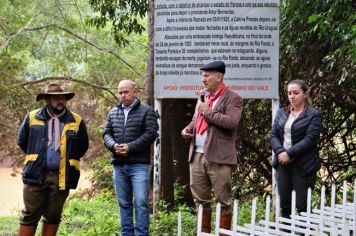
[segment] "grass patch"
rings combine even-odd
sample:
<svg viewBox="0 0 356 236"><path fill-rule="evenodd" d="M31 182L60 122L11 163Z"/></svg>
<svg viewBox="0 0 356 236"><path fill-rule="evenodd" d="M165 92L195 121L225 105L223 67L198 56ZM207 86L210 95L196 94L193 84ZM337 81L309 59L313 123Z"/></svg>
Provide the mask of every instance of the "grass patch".
<svg viewBox="0 0 356 236"><path fill-rule="evenodd" d="M111 191L106 191L90 199L83 198L80 194L74 196L66 202L62 217L62 221L57 235L64 236L94 236L121 235L120 228L119 208L117 203L115 194ZM178 210L182 211L182 236L196 235L196 223L195 208L189 207L185 205L178 205L175 209L169 210L165 204L161 201L155 222L151 214L150 225L150 235L159 236L177 235ZM0 235L17 235L19 216L12 216L10 217L0 217ZM239 213L239 225L250 222L251 208L251 201L247 201L240 206ZM258 201L257 210L257 218L263 217L264 207L264 202L263 198ZM36 235L40 235L41 222L39 224ZM212 224L214 229L215 215L215 208L214 210Z"/></svg>
<svg viewBox="0 0 356 236"><path fill-rule="evenodd" d="M61 226L58 235L89 235L114 235L120 233L119 214L116 198L112 193L106 192L100 194L96 197L91 199L85 199L78 197L76 197L67 202L63 213Z"/></svg>
<svg viewBox="0 0 356 236"><path fill-rule="evenodd" d="M83 235L89 236L93 235L119 235L120 229L118 212L118 207L116 201L116 197L109 193L100 193L97 197L90 199L85 199L78 195L67 201L65 205L62 217L62 222L60 225L57 235L65 236L72 235L80 236ZM0 236L17 235L19 223L19 216L10 216L8 217L0 217ZM40 235L41 222L40 222L37 229L36 235Z"/></svg>
<svg viewBox="0 0 356 236"><path fill-rule="evenodd" d="M19 217L17 216L9 216L5 217L0 217L0 235L17 235L18 224L19 222Z"/></svg>

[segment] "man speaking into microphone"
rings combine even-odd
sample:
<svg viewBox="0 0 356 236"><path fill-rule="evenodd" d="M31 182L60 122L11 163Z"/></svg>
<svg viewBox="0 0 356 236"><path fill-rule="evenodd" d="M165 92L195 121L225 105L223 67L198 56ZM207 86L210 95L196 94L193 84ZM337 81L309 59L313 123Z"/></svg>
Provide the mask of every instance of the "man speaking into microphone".
<svg viewBox="0 0 356 236"><path fill-rule="evenodd" d="M195 113L192 120L189 125L182 130L182 135L184 139L191 139L191 143L189 152L190 180L190 187L195 203L203 206L203 211L202 232L211 232L211 215L212 193L214 193L215 200L221 204L221 210L220 227L226 229L230 229L231 225L232 210L231 208L232 202L231 193L232 173L238 161L238 159L235 145L236 141L236 130L242 114L243 105L243 101L241 97L227 88L223 82L225 71L225 63L221 61L214 61L201 67L201 80L204 85L205 93L201 92L199 100L197 103Z"/></svg>

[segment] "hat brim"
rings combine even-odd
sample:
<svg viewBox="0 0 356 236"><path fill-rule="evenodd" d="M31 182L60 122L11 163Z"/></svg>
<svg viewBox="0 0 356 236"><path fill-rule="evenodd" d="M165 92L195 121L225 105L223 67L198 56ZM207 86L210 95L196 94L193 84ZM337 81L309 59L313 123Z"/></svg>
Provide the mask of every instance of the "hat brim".
<svg viewBox="0 0 356 236"><path fill-rule="evenodd" d="M205 71L213 71L218 72L224 74L225 74L225 70L226 66L224 62L222 61L213 61L213 62L206 64L200 67L200 70Z"/></svg>
<svg viewBox="0 0 356 236"><path fill-rule="evenodd" d="M66 100L68 100L72 99L75 95L75 93L71 92L60 92L56 93L40 93L36 95L36 101L44 100L47 97L45 96L52 95L64 95L65 99Z"/></svg>
<svg viewBox="0 0 356 236"><path fill-rule="evenodd" d="M200 69L201 71L205 71L218 72L224 74L225 74L225 71L216 69L211 69L207 68L209 69L201 68Z"/></svg>

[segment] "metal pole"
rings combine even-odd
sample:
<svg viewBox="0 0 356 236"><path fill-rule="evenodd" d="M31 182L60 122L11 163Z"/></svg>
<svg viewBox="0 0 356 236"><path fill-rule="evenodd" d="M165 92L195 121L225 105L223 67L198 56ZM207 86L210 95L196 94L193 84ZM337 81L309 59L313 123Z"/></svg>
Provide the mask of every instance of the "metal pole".
<svg viewBox="0 0 356 236"><path fill-rule="evenodd" d="M155 142L154 147L154 151L153 182L153 216L155 220L155 218L158 204L160 199L161 179L161 153L160 138L162 133L161 126L162 105L162 100L160 99L155 99L155 110L158 115L158 122L159 128L158 133L159 131L159 136Z"/></svg>
<svg viewBox="0 0 356 236"><path fill-rule="evenodd" d="M276 202L277 187L275 179L275 171L273 167L272 170L272 202L273 206L275 206ZM272 99L272 126L277 112L279 108L279 98L274 98L276 99ZM273 151L272 150L272 160L274 155ZM273 207L273 209L277 209L274 207Z"/></svg>
<svg viewBox="0 0 356 236"><path fill-rule="evenodd" d="M178 236L181 236L182 226L181 222L182 220L181 211L179 211L178 214Z"/></svg>

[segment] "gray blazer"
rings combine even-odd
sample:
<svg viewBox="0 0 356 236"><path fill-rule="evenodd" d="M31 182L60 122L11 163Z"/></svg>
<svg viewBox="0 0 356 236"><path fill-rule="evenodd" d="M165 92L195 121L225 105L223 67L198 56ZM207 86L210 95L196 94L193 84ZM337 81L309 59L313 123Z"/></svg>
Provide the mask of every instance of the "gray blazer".
<svg viewBox="0 0 356 236"><path fill-rule="evenodd" d="M207 136L204 146L204 155L205 159L211 162L222 164L236 165L238 158L236 150L236 129L242 115L243 105L243 101L241 97L235 93L227 89L226 89L219 99L215 107L204 112L204 117L208 123ZM189 156L189 161L190 163L194 154L195 144L195 126L197 114L197 111L196 111L191 122L186 128L189 129L190 133L193 133L193 137L190 145Z"/></svg>

